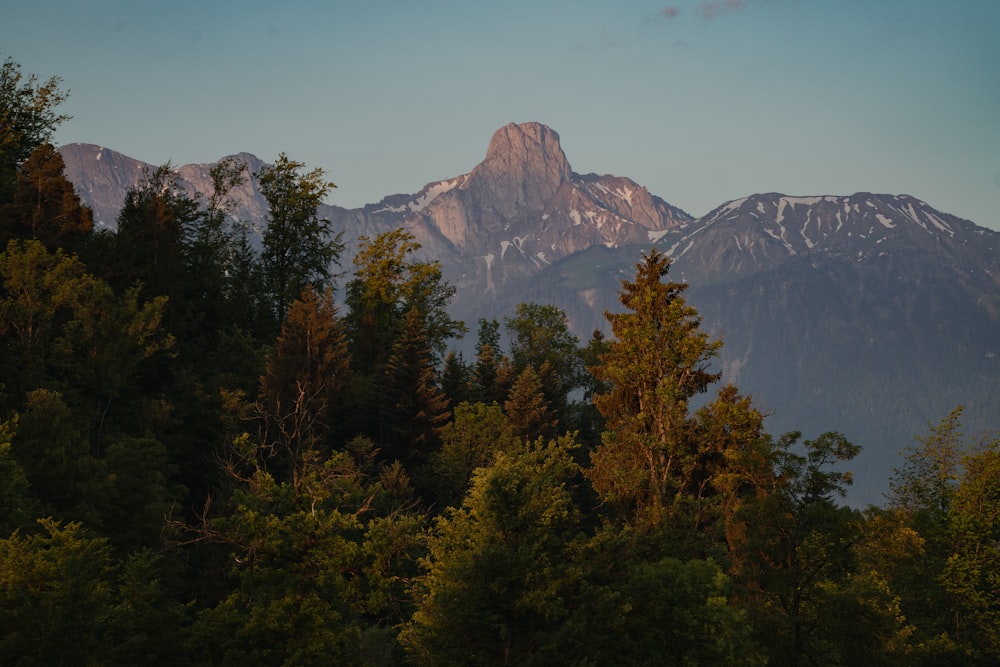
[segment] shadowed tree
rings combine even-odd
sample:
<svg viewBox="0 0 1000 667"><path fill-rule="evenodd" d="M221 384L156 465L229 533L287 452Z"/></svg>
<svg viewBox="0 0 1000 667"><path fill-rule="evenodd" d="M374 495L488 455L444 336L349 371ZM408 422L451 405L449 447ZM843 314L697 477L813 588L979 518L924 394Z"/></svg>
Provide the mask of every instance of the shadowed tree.
<svg viewBox="0 0 1000 667"><path fill-rule="evenodd" d="M451 506L458 506L464 497L475 470L490 465L497 452L511 451L522 440L515 433L510 421L497 404L473 403L460 403L454 410L454 419L443 427L440 436L441 448L432 454L431 460L436 496Z"/></svg>
<svg viewBox="0 0 1000 667"><path fill-rule="evenodd" d="M263 237L262 260L273 316L279 319L283 317L289 305L309 286L321 291L330 286L333 276L333 266L337 263L342 247L339 234L333 234L328 220L319 217L318 208L329 191L336 186L325 180L324 170L317 168L302 174L305 165L290 159L282 152L273 166L265 167L259 175L259 188L269 205L268 224Z"/></svg>
<svg viewBox="0 0 1000 667"><path fill-rule="evenodd" d="M389 459L398 458L412 474L417 466L427 463L429 454L438 448L440 428L451 418L447 398L439 388L432 352L424 335L420 313L412 308L404 317L403 329L394 345L385 369L384 385L381 391L385 404L382 419L385 425L382 446L384 453Z"/></svg>
<svg viewBox="0 0 1000 667"><path fill-rule="evenodd" d="M343 406L344 393L350 384L350 372L346 338L329 288L321 295L308 286L290 307L261 379L257 409L262 425L261 439L272 458L267 467L279 480L290 480L294 490L298 491L302 472L314 457L329 454L332 444L328 437L337 428Z"/></svg>
<svg viewBox="0 0 1000 667"><path fill-rule="evenodd" d="M567 430L572 429L570 402L570 394L584 385L585 371L576 336L570 331L568 320L564 312L555 306L532 303L523 303L518 306L514 317L505 319L506 328L510 337L511 358L515 375L519 375L529 366L534 369L539 378L554 418Z"/></svg>
<svg viewBox="0 0 1000 667"><path fill-rule="evenodd" d="M509 358L504 355L501 349L499 323L495 320L480 319L476 349L476 359L473 368L475 399L480 402L501 404L505 401L513 379L513 371Z"/></svg>
<svg viewBox="0 0 1000 667"><path fill-rule="evenodd" d="M0 206L0 246L5 246L9 238L38 239L50 250L62 248L68 252L78 252L93 230L93 218L91 210L82 204L72 185L64 175L64 163L61 155L47 142L35 148L17 172L15 188L10 202Z"/></svg>
<svg viewBox="0 0 1000 667"><path fill-rule="evenodd" d="M59 88L62 81L59 77L53 77L43 83L39 83L37 76L32 74L25 78L18 63L7 57L0 68L0 206L9 202L15 189L18 170L37 147L50 141L57 126L71 117L56 113L55 109L69 96Z"/></svg>
<svg viewBox="0 0 1000 667"><path fill-rule="evenodd" d="M353 394L356 430L384 444L387 425L383 418L383 409L393 409L401 393L390 396L382 394L388 380L386 366L403 331L406 318L414 318L407 326L419 328L422 344L430 353L429 363L436 366L444 351L447 339L464 334L464 324L449 317L447 307L456 289L443 281L439 263L414 260L412 256L420 247L409 232L399 229L372 238L361 237L359 253L354 257L355 275L348 283L346 299L348 310L345 320L355 381ZM421 356L419 363L426 363Z"/></svg>

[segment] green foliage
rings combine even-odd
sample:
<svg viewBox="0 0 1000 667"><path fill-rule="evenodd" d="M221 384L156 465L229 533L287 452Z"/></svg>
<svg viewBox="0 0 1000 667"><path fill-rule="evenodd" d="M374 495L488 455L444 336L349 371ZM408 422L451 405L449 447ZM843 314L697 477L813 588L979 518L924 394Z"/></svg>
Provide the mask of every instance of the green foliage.
<svg viewBox="0 0 1000 667"><path fill-rule="evenodd" d="M687 285L661 282L669 267L669 259L653 249L638 266L635 282L624 282L620 301L630 312L607 315L616 338L592 371L598 380L611 386L608 392L596 394L593 401L607 422L602 443L591 454L593 467L586 473L601 497L635 521L655 523L686 495L691 481L685 459L695 455L699 444L688 439L690 429L688 403L720 377L708 371L709 363L722 345L700 330L700 318L681 296Z"/></svg>
<svg viewBox="0 0 1000 667"><path fill-rule="evenodd" d="M564 312L554 306L526 303L518 306L514 317L505 319L505 326L509 336L513 370L516 378L530 367L537 375L552 413L551 418L568 430L574 430L571 419L572 413L569 406L571 393L583 386L585 371L577 337L570 332L568 320Z"/></svg>
<svg viewBox="0 0 1000 667"><path fill-rule="evenodd" d="M631 564L621 573L619 581L599 591L597 600L578 610L577 618L569 623L571 640L563 651L578 651L578 664L669 665L683 667L694 665L767 665L765 655L753 641L745 613L727 601L728 580L714 562L697 560L688 562L668 558L655 562ZM587 623L574 627L580 617L586 617Z"/></svg>
<svg viewBox="0 0 1000 667"><path fill-rule="evenodd" d="M447 308L455 294L455 288L443 281L439 263L411 259L420 247L412 234L401 228L378 235L373 239L363 236L359 238L360 248L354 259L355 273L347 288L347 302L350 308L350 328L353 353L361 370L371 370L384 362L395 338L401 330L403 318L411 309L418 313L429 345L437 361L443 355L445 343L450 338L464 334L466 326L448 315Z"/></svg>
<svg viewBox="0 0 1000 667"><path fill-rule="evenodd" d="M473 372L475 389L475 397L478 402L487 403L501 403L505 401L513 379L513 369L509 358L503 355L500 342L499 323L495 320L480 319L476 349L476 359Z"/></svg>
<svg viewBox="0 0 1000 667"><path fill-rule="evenodd" d="M338 452L305 468L297 490L289 483L280 483L253 462L255 444L245 436L235 443L234 452L251 465L245 476L235 464L229 465L238 482L232 510L200 529L208 538L230 546L233 589L218 605L202 611L192 633L192 645L200 648L199 663L290 665L313 664L358 664L364 619L396 620L401 603L391 579L406 570L419 522L393 512L365 523L361 516L393 494L406 493L404 488L387 489L379 483L370 484L350 453Z"/></svg>
<svg viewBox="0 0 1000 667"><path fill-rule="evenodd" d="M544 386L539 375L532 366L526 366L515 381L504 405L504 409L516 435L523 440L530 441L540 438L546 439L555 437L559 421L554 413L544 392Z"/></svg>
<svg viewBox="0 0 1000 667"><path fill-rule="evenodd" d="M23 76L20 65L8 57L0 67L0 205L7 203L14 189L17 170L37 146L49 142L57 126L71 117L56 113L55 109L69 96L60 89L61 78L53 77L40 84L36 75Z"/></svg>
<svg viewBox="0 0 1000 667"><path fill-rule="evenodd" d="M64 97L55 78L40 84L8 59L0 76L0 388L0 664L101 664L340 664L993 665L1000 660L999 572L1000 455L995 441L969 446L955 410L903 457L887 507L860 511L841 505L857 447L835 432L799 444L799 433L771 438L753 401L729 384L695 410L695 397L721 378L711 367L721 345L701 330L699 314L684 301L684 284L666 282L670 259L652 250L621 289L622 313L608 314L614 337L595 336L581 349L564 313L549 305L523 303L504 324L511 355L504 354L497 320L480 320L475 361L444 355L447 341L466 330L446 312L456 291L403 228L361 241L341 318L333 304L333 268L342 246L317 208L333 184L283 155L258 176L271 213L261 253L232 215L233 193L246 179L245 167L228 159L212 170L213 192L206 198L185 193L168 163L131 190L119 217L119 234L91 234L91 217L65 179L59 153L48 144Z"/></svg>
<svg viewBox="0 0 1000 667"><path fill-rule="evenodd" d="M395 412L402 418L408 411L395 409L403 395L401 389L410 392L418 384L405 385L400 382L407 373L412 379L417 368L425 377L442 357L446 339L465 333L464 324L449 317L446 309L456 289L442 281L439 263L413 260L412 256L420 247L409 232L399 229L381 234L373 239L361 236L359 252L354 258L355 276L347 285L346 301L349 309L346 322L352 368L355 374L355 411L358 431L374 437L382 446L390 441L386 430L401 427L400 423L387 424L384 420L386 415ZM402 355L403 347L419 351L411 361ZM428 394L430 378L424 377L421 391ZM435 408L426 416L435 421L441 413ZM394 354L394 370L386 368ZM429 394L420 401L425 403L432 398ZM402 448L410 446L403 441Z"/></svg>
<svg viewBox="0 0 1000 667"><path fill-rule="evenodd" d="M986 449L966 456L963 461L964 472L948 509L948 518L953 548L941 576L941 581L955 608L957 621L953 636L966 650L971 664L996 664L1000 659L1000 537L1000 442L994 440Z"/></svg>
<svg viewBox="0 0 1000 667"><path fill-rule="evenodd" d="M331 233L329 221L318 217L318 208L329 191L336 186L326 181L323 170L318 168L302 174L305 165L290 159L282 152L273 166L264 168L259 175L259 187L269 206L268 225L264 233L262 259L273 316L280 318L292 302L309 286L320 291L331 285L333 266L337 261L342 248L339 236Z"/></svg>
<svg viewBox="0 0 1000 667"><path fill-rule="evenodd" d="M104 462L91 452L90 443L81 430L77 419L59 393L50 390L40 389L29 392L14 442L16 456L23 466L34 494L41 502L46 511L61 517L100 526L102 522L102 510L107 506L110 490Z"/></svg>
<svg viewBox="0 0 1000 667"><path fill-rule="evenodd" d="M39 387L59 390L73 406L80 406L87 430L93 425L100 435L109 415L123 398L142 361L173 346L173 338L162 331L160 323L167 302L162 297L140 303L138 288L129 289L118 298L107 284L88 273L77 257L47 251L39 241L10 241L5 252L0 254L0 339L5 351L0 364L12 408L18 408L26 393Z"/></svg>
<svg viewBox="0 0 1000 667"><path fill-rule="evenodd" d="M404 315L403 328L394 345L384 370L384 380L380 388L383 403L381 417L384 427L380 441L388 458L398 458L411 471L426 463L428 455L437 448L440 429L450 417L447 398L438 387L437 373L432 352L425 335L419 312L414 307Z"/></svg>
<svg viewBox="0 0 1000 667"><path fill-rule="evenodd" d="M99 664L106 661L113 646L110 640L109 613L113 599L111 579L112 562L106 541L90 534L78 523L62 524L42 518L39 523L43 532L25 535L16 533L0 541L0 626L4 627L0 639L0 662L6 665Z"/></svg>
<svg viewBox="0 0 1000 667"><path fill-rule="evenodd" d="M440 449L431 455L431 464L437 497L450 506L458 506L464 497L475 470L489 466L498 452L511 452L519 440L511 423L497 404L473 403L460 403L455 409L453 419L443 427L440 435L441 443Z"/></svg>
<svg viewBox="0 0 1000 667"><path fill-rule="evenodd" d="M461 508L449 510L436 521L428 543L427 570L415 589L418 607L404 634L404 643L423 664L550 664L554 656L544 650L569 614L565 601L578 578L578 569L568 557L568 548L577 531L579 514L567 487L579 473L570 453L575 445L569 437L545 444L540 440L511 453L497 452L492 465L478 470Z"/></svg>
<svg viewBox="0 0 1000 667"><path fill-rule="evenodd" d="M6 536L18 528L27 527L38 514L36 504L29 494L29 482L23 469L13 454L12 443L18 420L16 416L10 420L0 423L0 536Z"/></svg>

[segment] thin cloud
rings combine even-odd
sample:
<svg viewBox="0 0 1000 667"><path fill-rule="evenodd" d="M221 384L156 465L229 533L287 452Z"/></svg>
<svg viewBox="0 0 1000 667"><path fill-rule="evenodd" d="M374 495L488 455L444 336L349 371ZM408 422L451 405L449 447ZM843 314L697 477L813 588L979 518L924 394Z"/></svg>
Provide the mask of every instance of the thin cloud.
<svg viewBox="0 0 1000 667"><path fill-rule="evenodd" d="M696 12L705 20L712 20L724 13L734 11L739 11L745 8L746 4L745 0L700 0L696 8Z"/></svg>
<svg viewBox="0 0 1000 667"><path fill-rule="evenodd" d="M654 14L644 16L640 22L644 25L648 25L659 24L676 19L681 14L681 9L676 6L665 6L659 10Z"/></svg>

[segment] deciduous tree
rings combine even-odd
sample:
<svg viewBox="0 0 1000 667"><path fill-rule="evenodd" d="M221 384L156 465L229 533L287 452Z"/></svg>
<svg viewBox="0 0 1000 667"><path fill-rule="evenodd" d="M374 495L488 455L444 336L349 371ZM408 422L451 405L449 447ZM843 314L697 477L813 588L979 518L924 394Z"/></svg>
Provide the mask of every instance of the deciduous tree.
<svg viewBox="0 0 1000 667"><path fill-rule="evenodd" d="M268 224L264 233L262 259L274 317L281 319L289 306L308 285L320 291L331 285L334 268L342 249L340 235L333 233L329 221L319 217L318 208L330 190L337 186L325 180L324 170L317 168L303 174L304 164L290 159L282 152L274 164L264 168L259 175L259 187L269 206Z"/></svg>

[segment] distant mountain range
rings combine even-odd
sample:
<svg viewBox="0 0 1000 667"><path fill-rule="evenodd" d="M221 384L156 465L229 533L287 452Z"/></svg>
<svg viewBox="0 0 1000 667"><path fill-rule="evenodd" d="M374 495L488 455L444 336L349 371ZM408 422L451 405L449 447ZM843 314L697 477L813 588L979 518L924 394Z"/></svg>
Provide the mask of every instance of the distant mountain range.
<svg viewBox="0 0 1000 667"><path fill-rule="evenodd" d="M720 363L725 376L771 414L767 423L772 434L801 429L807 439L827 430L839 430L866 449L855 465L854 503L879 503L900 450L959 404L967 406L964 423L968 432L1000 426L1000 234L937 210L907 195L791 196L764 193L728 202L697 220L626 177L573 173L554 131L538 123L505 125L492 136L485 159L466 174L428 184L419 193L391 195L357 210L324 205L320 213L345 233L347 248L342 266L349 269L357 238L404 226L415 235L425 256L441 261L445 278L459 289L452 313L474 327L479 317L505 317L522 301L553 303L565 310L583 342L595 328L607 330L603 312L617 309L620 280L631 277L643 251L655 245L672 257L671 278L690 283L688 299L703 315L705 328L725 341ZM126 192L151 166L92 144L62 146L68 176L101 225L111 229ZM263 225L267 207L253 179L237 193L237 217ZM186 188L205 191L211 164L178 167ZM233 155L255 173L265 164L253 155Z"/></svg>

